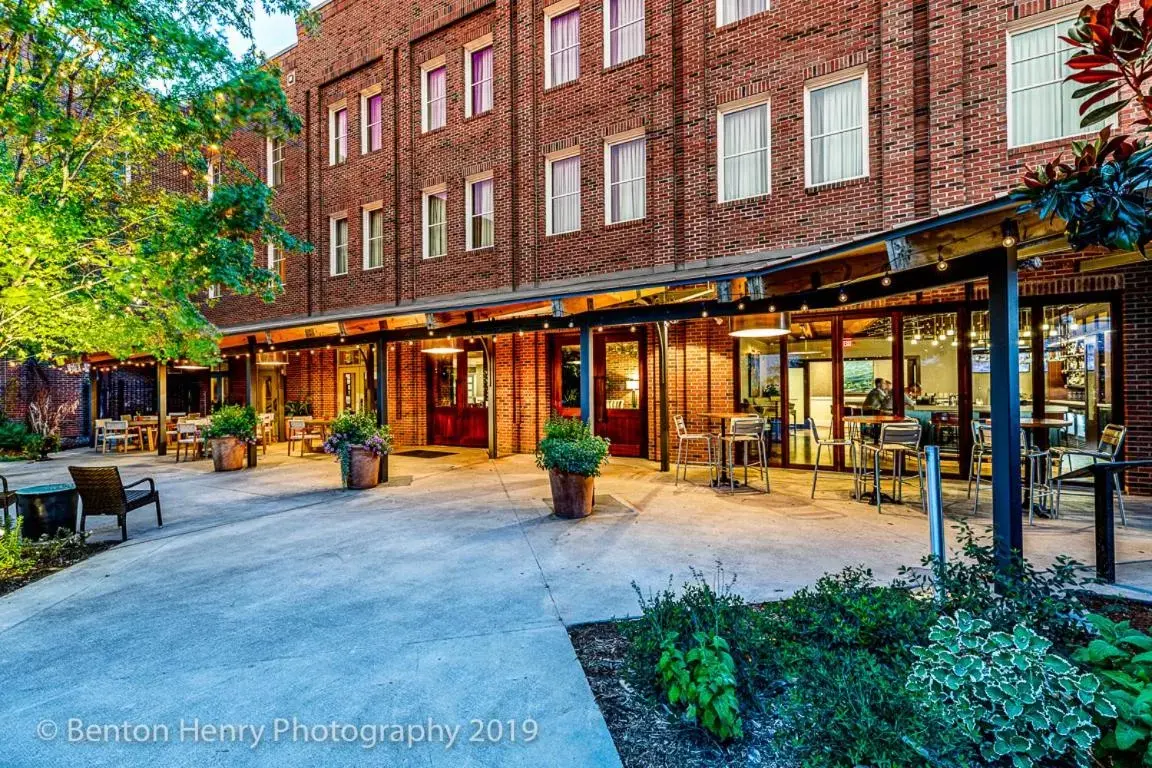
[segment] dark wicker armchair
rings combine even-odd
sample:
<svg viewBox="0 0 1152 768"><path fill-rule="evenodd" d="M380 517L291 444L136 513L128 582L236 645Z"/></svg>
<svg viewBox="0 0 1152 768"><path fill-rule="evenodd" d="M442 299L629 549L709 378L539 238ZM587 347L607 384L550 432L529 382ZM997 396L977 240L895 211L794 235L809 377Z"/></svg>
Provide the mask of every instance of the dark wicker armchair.
<svg viewBox="0 0 1152 768"><path fill-rule="evenodd" d="M113 515L117 517L122 532L122 541L127 541L127 512L155 503L158 526L163 526L159 496L152 478L146 478L126 486L122 484L118 467L68 467L82 502L81 531L85 530L85 520L89 516ZM148 489L135 489L144 483L148 483Z"/></svg>
<svg viewBox="0 0 1152 768"><path fill-rule="evenodd" d="M8 507L16 501L16 492L10 491L7 479L0 474L0 516L6 524L8 520Z"/></svg>

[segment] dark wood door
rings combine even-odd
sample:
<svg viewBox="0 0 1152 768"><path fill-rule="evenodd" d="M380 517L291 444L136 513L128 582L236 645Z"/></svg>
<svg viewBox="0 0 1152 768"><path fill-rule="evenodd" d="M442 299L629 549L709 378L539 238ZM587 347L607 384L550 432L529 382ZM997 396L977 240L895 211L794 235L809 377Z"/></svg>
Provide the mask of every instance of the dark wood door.
<svg viewBox="0 0 1152 768"><path fill-rule="evenodd" d="M488 443L487 405L490 394L487 390L487 363L483 348L477 343L460 344L461 351L453 354L427 354L428 390L428 443L466 447L486 447Z"/></svg>
<svg viewBox="0 0 1152 768"><path fill-rule="evenodd" d="M643 333L624 331L595 334L593 342L593 377L594 401L593 426L596 433L610 440L612 456L646 457L647 450L646 342ZM558 334L550 337L552 412L569 417L580 417L581 411L580 374L583 363L580 352L580 340L578 334Z"/></svg>

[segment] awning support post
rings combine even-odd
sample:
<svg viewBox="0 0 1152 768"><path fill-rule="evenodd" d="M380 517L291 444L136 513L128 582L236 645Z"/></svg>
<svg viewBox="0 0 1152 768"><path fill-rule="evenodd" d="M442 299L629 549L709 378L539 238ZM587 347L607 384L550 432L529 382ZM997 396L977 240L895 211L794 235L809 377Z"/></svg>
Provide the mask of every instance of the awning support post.
<svg viewBox="0 0 1152 768"><path fill-rule="evenodd" d="M375 378L375 405L377 426L384 426L389 423L388 404L388 360L385 339L383 333L376 338L374 350ZM378 481L384 483L388 482L389 476L389 457L386 453L380 459Z"/></svg>
<svg viewBox="0 0 1152 768"><path fill-rule="evenodd" d="M656 331L658 342L659 411L660 447L660 472L668 472L670 468L669 406L668 397L668 324L665 320L656 324Z"/></svg>
<svg viewBox="0 0 1152 768"><path fill-rule="evenodd" d="M157 388L157 417L156 448L158 456L165 456L167 452L167 378L168 367L166 362L158 360L156 364Z"/></svg>
<svg viewBox="0 0 1152 768"><path fill-rule="evenodd" d="M256 336L248 336L248 353L245 359L246 381L246 404L254 409L256 405L256 384L255 379L257 355ZM248 447L248 459L247 464L249 468L255 468L257 464L257 447L255 443L250 443Z"/></svg>
<svg viewBox="0 0 1152 768"><path fill-rule="evenodd" d="M497 428L496 368L495 353L495 337L481 340L485 356L487 399L487 412L488 458L493 459L498 458Z"/></svg>
<svg viewBox="0 0 1152 768"><path fill-rule="evenodd" d="M580 329L580 360L581 364L580 377L580 390L581 418L594 432L594 418L595 410L593 400L594 396L593 327L585 325Z"/></svg>

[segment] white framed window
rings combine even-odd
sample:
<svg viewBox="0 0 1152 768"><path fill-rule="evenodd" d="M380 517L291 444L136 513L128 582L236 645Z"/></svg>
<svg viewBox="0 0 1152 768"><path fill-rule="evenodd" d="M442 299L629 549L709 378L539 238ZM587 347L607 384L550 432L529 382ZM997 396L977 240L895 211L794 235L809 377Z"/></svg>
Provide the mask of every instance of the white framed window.
<svg viewBox="0 0 1152 768"><path fill-rule="evenodd" d="M446 125L447 112L447 70L444 57L439 57L426 63L421 67L422 121L422 131L427 132L439 129Z"/></svg>
<svg viewBox="0 0 1152 768"><path fill-rule="evenodd" d="M384 212L382 200L362 206L362 219L363 269L368 270L380 268L384 265Z"/></svg>
<svg viewBox="0 0 1152 768"><path fill-rule="evenodd" d="M222 295L222 285L219 283L213 283L208 286L207 293L207 299L212 300L219 299Z"/></svg>
<svg viewBox="0 0 1152 768"><path fill-rule="evenodd" d="M361 153L366 154L380 150L383 145L383 98L380 85L376 85L361 92L360 108L361 144Z"/></svg>
<svg viewBox="0 0 1152 768"><path fill-rule="evenodd" d="M427 259L441 257L447 254L447 192L446 185L439 185L423 190L422 195L422 225L423 257Z"/></svg>
<svg viewBox="0 0 1152 768"><path fill-rule="evenodd" d="M207 171L205 175L206 189L206 196L208 200L212 199L214 195L215 187L220 183L222 176L220 168L221 164L218 160L208 160L207 165Z"/></svg>
<svg viewBox="0 0 1152 768"><path fill-rule="evenodd" d="M494 182L492 173L488 172L467 178L465 185L466 250L474 250L494 246Z"/></svg>
<svg viewBox="0 0 1152 768"><path fill-rule="evenodd" d="M578 0L563 0L544 9L545 23L544 39L545 55L545 88L551 88L578 79L580 64L580 9Z"/></svg>
<svg viewBox="0 0 1152 768"><path fill-rule="evenodd" d="M274 189L282 185L284 180L284 143L282 138L267 138L266 143L266 150L267 182L268 186Z"/></svg>
<svg viewBox="0 0 1152 768"><path fill-rule="evenodd" d="M572 149L550 155L545 158L546 212L546 231L548 235L556 235L581 230L581 167L579 146Z"/></svg>
<svg viewBox="0 0 1152 768"><path fill-rule="evenodd" d="M717 156L718 200L724 202L766 195L771 193L771 105L763 96L754 98L720 106L717 115Z"/></svg>
<svg viewBox="0 0 1152 768"><path fill-rule="evenodd" d="M645 218L646 212L646 138L644 131L640 130L609 137L605 141L605 223L612 224Z"/></svg>
<svg viewBox="0 0 1152 768"><path fill-rule="evenodd" d="M278 275L282 282L286 282L286 263L283 249L272 243L268 243L267 248L267 268L271 271Z"/></svg>
<svg viewBox="0 0 1152 768"><path fill-rule="evenodd" d="M806 142L805 153L806 186L811 187L864 177L869 174L868 147L868 93L866 69L858 68L829 77L811 81L805 85L805 108L804 113Z"/></svg>
<svg viewBox="0 0 1152 768"><path fill-rule="evenodd" d="M1007 35L1007 101L1009 147L1018 147L1095 132L1104 126L1104 121L1082 129L1079 106L1084 99L1074 99L1071 94L1084 84L1065 81L1065 77L1072 72L1066 62L1077 49L1060 39L1074 23L1074 17L1066 17L1011 31Z"/></svg>
<svg viewBox="0 0 1152 768"><path fill-rule="evenodd" d="M717 0L717 26L724 26L756 14L769 10L769 0Z"/></svg>
<svg viewBox="0 0 1152 768"><path fill-rule="evenodd" d="M605 0L604 27L604 67L609 67L618 65L643 55L645 51L645 0Z"/></svg>
<svg viewBox="0 0 1152 768"><path fill-rule="evenodd" d="M347 148L348 114L346 104L342 101L329 107L329 165L336 165L341 164L347 161Z"/></svg>
<svg viewBox="0 0 1152 768"><path fill-rule="evenodd" d="M348 271L348 223L346 214L340 214L330 217L330 275L334 276L345 275Z"/></svg>
<svg viewBox="0 0 1152 768"><path fill-rule="evenodd" d="M464 61L465 89L465 116L470 117L483 114L491 110L493 106L493 78L494 56L491 34L465 45Z"/></svg>

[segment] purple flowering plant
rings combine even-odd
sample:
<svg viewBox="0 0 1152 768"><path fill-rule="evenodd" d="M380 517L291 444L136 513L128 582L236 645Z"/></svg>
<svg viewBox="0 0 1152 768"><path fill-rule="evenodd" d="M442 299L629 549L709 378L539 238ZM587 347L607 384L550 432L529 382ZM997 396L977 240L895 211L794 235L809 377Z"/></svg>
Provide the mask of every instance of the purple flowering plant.
<svg viewBox="0 0 1152 768"><path fill-rule="evenodd" d="M329 427L331 433L323 444L323 450L334 457L340 462L343 476L346 480L350 470L351 454L354 448L360 448L378 457L391 453L393 446L393 438L388 425L377 426L374 414L366 412L356 412L348 411L333 419Z"/></svg>

